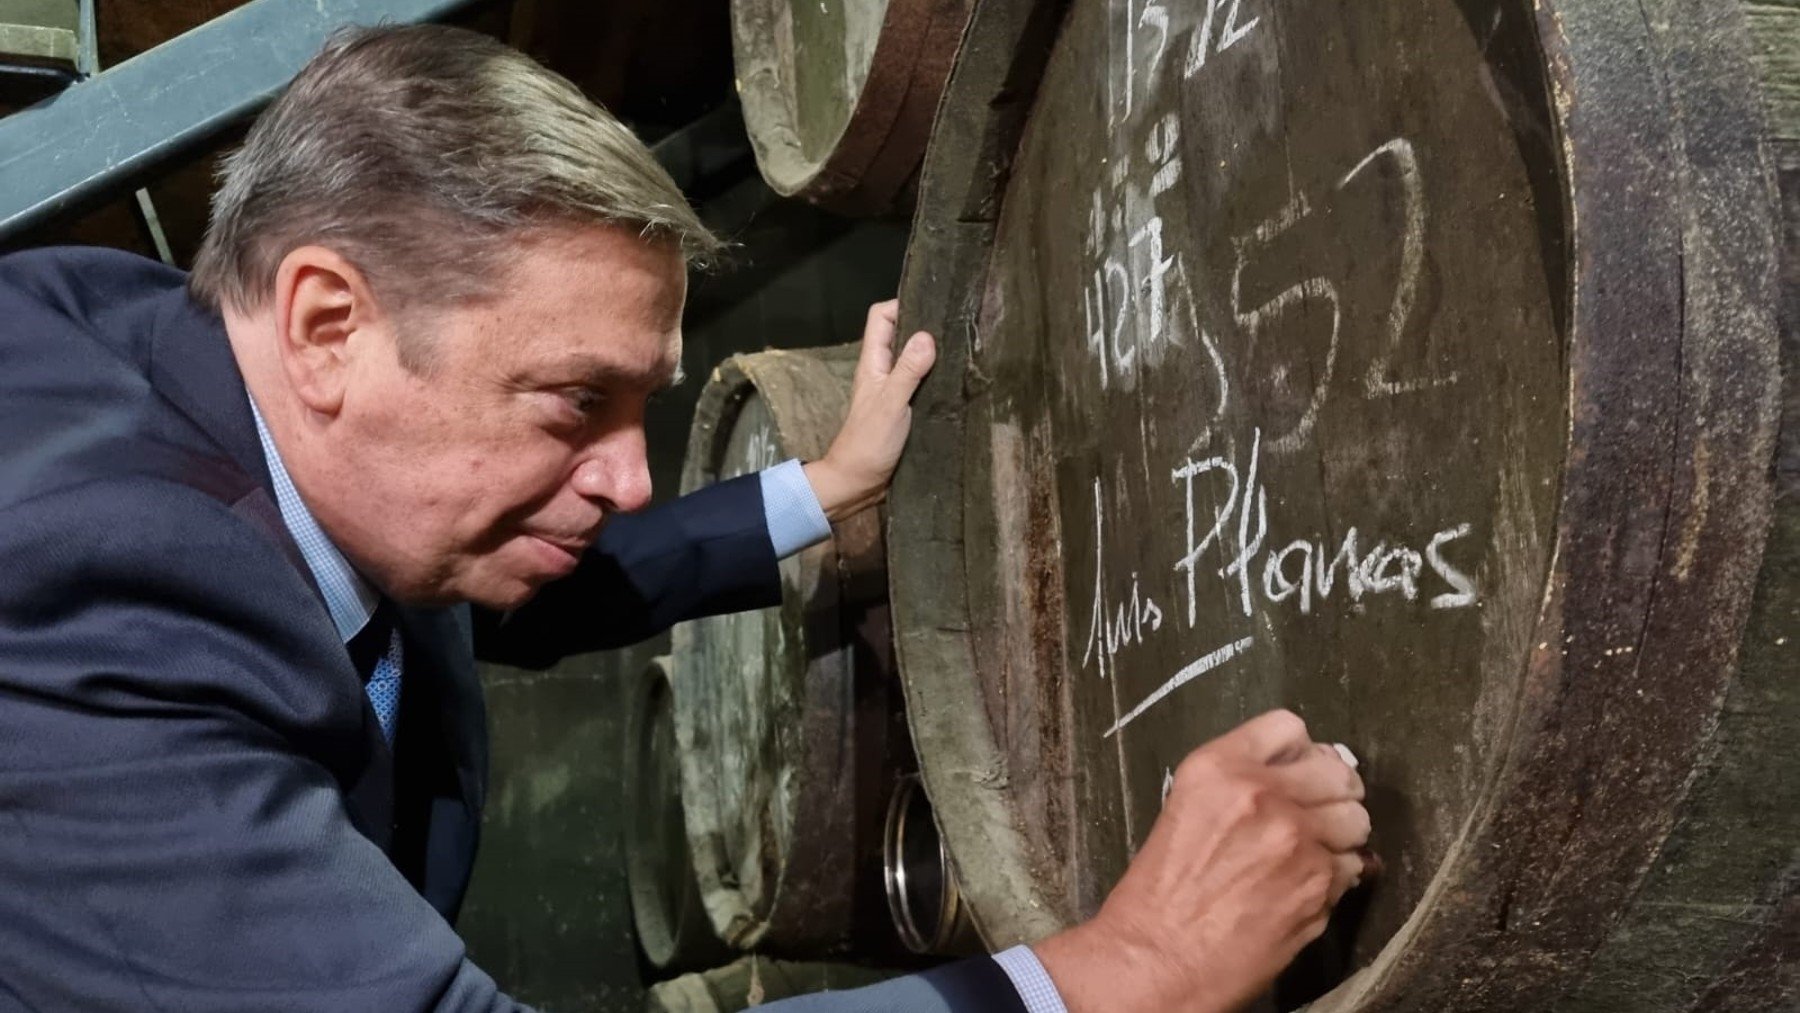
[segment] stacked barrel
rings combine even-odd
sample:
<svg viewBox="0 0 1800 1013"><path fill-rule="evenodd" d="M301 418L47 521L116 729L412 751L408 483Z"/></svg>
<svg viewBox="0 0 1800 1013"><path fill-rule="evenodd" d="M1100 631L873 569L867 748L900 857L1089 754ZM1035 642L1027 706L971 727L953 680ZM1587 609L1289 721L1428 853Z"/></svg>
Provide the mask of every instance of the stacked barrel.
<svg viewBox="0 0 1800 1013"><path fill-rule="evenodd" d="M803 0L733 0L732 9L737 84L746 123L764 177L776 192L851 214L877 214L909 205L923 153L972 0L866 0L820 3Z"/></svg>
<svg viewBox="0 0 1800 1013"><path fill-rule="evenodd" d="M739 1009L752 993L770 997L870 981L908 959L885 899L882 838L894 798L913 766L890 644L880 512L872 509L837 522L829 539L781 562L782 603L766 610L695 621L675 630L672 655L651 667L633 737L638 766L627 847L634 911L644 955L661 971L718 968L659 988L653 1009ZM698 403L683 480L684 491L760 471L788 459L821 457L847 411L858 345L735 356L716 369ZM752 955L721 968L731 952ZM842 964L852 956L877 969Z"/></svg>
<svg viewBox="0 0 1800 1013"><path fill-rule="evenodd" d="M1286 705L1362 755L1384 876L1352 899L1270 999L1277 1009L1696 1013L1793 1009L1800 981L1800 444L1800 18L1791 7L1694 0L1413 0L1371 5L1322 0L977 0L941 100L919 177L900 328L937 334L940 360L916 403L913 436L886 507L886 600L927 819L888 818L940 864L907 941L929 949L947 911L995 947L1036 939L1093 913L1156 819L1171 772L1187 750L1261 710ZM845 659L845 630L883 603L842 589L862 572L841 562L882 539L858 532L852 544L790 562L780 611L694 627L676 643L676 724L684 757L688 836L711 924L739 947L854 952L872 833L912 760L854 705L888 669ZM780 456L816 456L825 446L782 426L781 398L842 404L843 378L815 365L778 373L739 362L696 423L689 475L704 482L769 463L760 432L777 432ZM739 3L740 59L747 25L812 23L795 5ZM866 752L887 764L869 795L853 772ZM766 137L757 142L772 181L783 173Z"/></svg>
<svg viewBox="0 0 1800 1013"><path fill-rule="evenodd" d="M884 925L878 887L880 815L904 754L898 685L891 672L878 515L872 510L839 522L829 540L782 561L782 604L772 609L688 623L675 631L675 725L682 756L684 804L702 899L720 936L735 947L791 954L823 954L850 947L862 928ZM730 359L716 371L697 408L684 489L759 471L788 458L819 458L844 419L857 348L846 346L809 352L773 351Z"/></svg>

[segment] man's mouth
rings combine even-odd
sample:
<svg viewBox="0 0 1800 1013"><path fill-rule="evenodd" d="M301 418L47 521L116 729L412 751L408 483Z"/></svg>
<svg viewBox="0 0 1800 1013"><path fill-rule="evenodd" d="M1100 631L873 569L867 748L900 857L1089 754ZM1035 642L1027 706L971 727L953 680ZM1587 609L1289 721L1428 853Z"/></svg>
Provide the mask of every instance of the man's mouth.
<svg viewBox="0 0 1800 1013"><path fill-rule="evenodd" d="M574 536L533 533L528 532L525 539L534 546L540 569L551 579L567 576L577 568L584 553L593 540L593 536Z"/></svg>
<svg viewBox="0 0 1800 1013"><path fill-rule="evenodd" d="M539 534L533 536L573 556L579 557L592 543L593 537L572 537Z"/></svg>

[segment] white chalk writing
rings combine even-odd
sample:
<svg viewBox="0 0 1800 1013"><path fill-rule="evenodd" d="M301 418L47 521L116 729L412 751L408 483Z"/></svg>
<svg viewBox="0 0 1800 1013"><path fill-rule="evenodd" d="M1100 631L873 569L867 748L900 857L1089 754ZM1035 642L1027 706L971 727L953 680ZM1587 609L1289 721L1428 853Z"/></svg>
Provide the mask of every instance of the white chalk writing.
<svg viewBox="0 0 1800 1013"><path fill-rule="evenodd" d="M1175 300L1191 300L1177 257L1164 254L1162 217L1151 215L1126 240L1124 256L1105 256L1093 270L1083 294L1084 319L1087 332L1087 347L1096 364L1102 390L1116 383L1129 389L1143 352L1147 365L1159 364L1170 345L1186 343L1172 323L1169 308Z"/></svg>
<svg viewBox="0 0 1800 1013"><path fill-rule="evenodd" d="M1246 348L1275 348L1264 333L1292 315L1304 319L1324 316L1304 312L1309 305L1330 309L1322 362L1281 362L1272 366L1263 380L1278 399L1295 407L1293 420L1273 427L1265 436L1271 454L1290 454L1302 448L1314 433L1337 372L1344 316L1339 288L1333 280L1316 275L1293 282L1256 306L1245 306L1244 275L1259 253L1314 216L1317 209L1304 193L1297 194L1269 218L1235 239L1236 261L1231 277L1230 296L1233 317L1243 332ZM1407 334L1423 269L1427 218L1425 190L1416 150L1408 140L1400 138L1382 144L1339 179L1332 193L1337 194L1367 174L1373 164L1392 162L1400 186L1405 212L1397 279L1384 325L1384 338L1362 377L1363 395L1369 399L1391 397L1457 383L1461 376L1456 370L1397 379L1394 364Z"/></svg>
<svg viewBox="0 0 1800 1013"><path fill-rule="evenodd" d="M1323 537L1293 540L1265 554L1270 528L1266 489L1259 481L1258 443L1253 440L1248 467L1241 476L1237 465L1223 457L1187 462L1172 470L1172 481L1183 486L1186 523L1186 551L1173 567L1184 574L1189 628L1196 624L1198 597L1196 579L1202 554L1219 542L1231 519L1237 522L1236 549L1216 576L1234 584L1243 616L1254 616L1259 598L1278 605L1292 599L1301 615L1312 614L1316 600L1327 600L1340 585L1351 603L1360 603L1365 597L1396 592L1407 601L1417 600L1426 568L1451 589L1429 599L1432 609L1457 609L1479 604L1475 581L1445 557L1444 547L1469 535L1473 525L1465 522L1436 532L1424 552L1383 539L1366 548L1357 526L1349 527L1328 557L1329 541ZM1197 540L1195 520L1202 509L1196 497L1196 480L1215 471L1226 477L1225 495L1210 509L1210 528Z"/></svg>
<svg viewBox="0 0 1800 1013"><path fill-rule="evenodd" d="M1322 301L1330 307L1330 331L1325 359L1307 395L1304 408L1290 427L1270 438L1270 451L1280 453L1298 450L1312 434L1335 372L1342 321L1341 301L1334 283L1322 277L1309 277L1282 290L1264 304L1248 309L1243 308L1242 277L1249 258L1253 251L1268 245L1312 212L1304 196L1300 195L1250 234L1237 240L1237 262L1230 289L1234 317L1245 330L1249 344L1257 344L1262 330L1310 301ZM1271 381L1278 390L1285 390L1295 382L1295 372L1282 365Z"/></svg>
<svg viewBox="0 0 1800 1013"><path fill-rule="evenodd" d="M1450 565L1442 556L1442 547L1449 542L1462 538L1470 532L1471 525L1466 523L1436 533L1428 545L1425 558L1431 566L1454 590L1434 596L1429 603L1433 609L1446 609L1461 608L1476 603L1478 599L1473 581Z"/></svg>
<svg viewBox="0 0 1800 1013"><path fill-rule="evenodd" d="M1095 537L1095 581L1090 617L1090 628L1081 664L1084 670L1094 661L1102 678L1108 678L1116 665L1114 659L1124 648L1145 642L1146 635L1161 630L1163 623L1162 610L1142 588L1138 573L1132 573L1128 598L1115 603L1108 598L1106 587L1104 506L1100 480L1094 481Z"/></svg>
<svg viewBox="0 0 1800 1013"><path fill-rule="evenodd" d="M1191 680L1216 668L1253 646L1253 638L1245 637L1227 644L1194 660L1185 666L1120 719L1104 733L1103 737L1110 737L1145 713L1154 705Z"/></svg>
<svg viewBox="0 0 1800 1013"><path fill-rule="evenodd" d="M1458 372L1434 367L1406 343L1425 340L1413 318L1423 280L1429 210L1421 161L1410 140L1396 137L1375 149L1334 180L1296 189L1267 219L1229 240L1229 308L1197 301L1194 279L1215 299L1211 273L1190 279L1184 249L1199 272L1211 252L1178 241L1193 228L1188 195L1207 194L1210 178L1184 172L1209 172L1214 153L1184 161L1183 119L1162 100L1163 75L1177 65L1189 80L1260 29L1262 0L1207 0L1183 7L1160 0L1127 0L1110 13L1106 107L1112 136L1087 207L1081 282L1085 378L1104 391L1129 391L1178 348L1196 345L1207 353L1194 361L1215 374L1186 388L1218 398L1216 405L1195 405L1201 432L1169 475L1183 501L1184 537L1177 559L1134 559L1140 568L1108 564L1108 540L1117 537L1106 483L1093 479L1093 576L1080 669L1116 681L1121 660L1154 639L1200 629L1201 599L1211 602L1207 629L1214 629L1222 595L1228 630L1125 713L1103 735L1113 737L1184 685L1231 662L1277 630L1269 614L1311 616L1328 608L1361 613L1374 599L1438 611L1478 607L1481 593L1466 558L1475 528L1468 521L1401 533L1366 524L1341 527L1334 516L1326 533L1296 531L1279 498L1272 517L1267 475L1285 458L1305 448L1333 416L1324 409L1346 376L1364 399L1392 397L1459 382ZM1397 268L1379 339L1346 343L1345 325L1376 318L1345 300L1363 292L1355 262L1347 273L1290 252L1308 245L1372 185L1399 202L1397 237ZM1269 416L1223 451L1215 447L1235 394ZM1168 597L1184 598L1186 624L1163 622ZM1153 447L1140 407L1147 479ZM1163 798L1174 784L1172 771L1164 769Z"/></svg>
<svg viewBox="0 0 1800 1013"><path fill-rule="evenodd" d="M1397 138L1376 149L1341 178L1337 189L1342 190L1382 158L1391 159L1398 171L1405 203L1406 230L1403 239L1400 271L1386 325L1387 341L1383 350L1371 364L1365 376L1366 395L1371 398L1398 395L1455 383L1460 378L1456 372L1405 380L1392 379L1392 359L1399 349L1414 304L1423 261L1427 209L1423 179L1414 146L1405 138Z"/></svg>
<svg viewBox="0 0 1800 1013"><path fill-rule="evenodd" d="M1148 192L1127 181L1107 187L1123 189L1114 201L1098 188L1091 197L1084 248L1094 265L1082 295L1087 346L1103 390L1116 384L1129 390L1140 367L1160 364L1170 346L1186 344L1180 323L1197 317L1182 260L1165 248L1164 218L1154 210L1154 197L1178 185L1183 167L1179 155L1179 120L1171 114L1153 124L1143 150L1155 170ZM1122 158L1114 165L1121 170L1129 169L1129 158ZM1187 313L1176 315L1176 306L1186 305Z"/></svg>
<svg viewBox="0 0 1800 1013"><path fill-rule="evenodd" d="M1122 118L1129 120L1137 104L1137 95L1140 78L1148 84L1155 81L1168 45L1170 30L1168 9L1160 0L1126 0L1124 31L1114 33L1115 44L1122 48L1123 67L1114 67L1114 73L1108 75L1109 82L1116 80L1122 85L1122 92L1115 92L1113 113L1108 119L1115 124Z"/></svg>
<svg viewBox="0 0 1800 1013"><path fill-rule="evenodd" d="M1183 71L1184 78L1192 78L1205 67L1209 52L1224 53L1248 36L1260 24L1260 16L1252 17L1249 21L1240 23L1240 15L1243 0L1207 0L1206 10L1199 28L1191 35ZM1224 19L1215 36L1215 24L1222 9L1226 9Z"/></svg>
<svg viewBox="0 0 1800 1013"><path fill-rule="evenodd" d="M1419 599L1429 575L1449 588L1428 598L1431 610L1458 609L1480 604L1475 581L1445 554L1448 547L1471 534L1472 524L1464 522L1436 531L1422 553L1402 540L1369 539L1354 525L1338 539L1320 536L1283 541L1270 539L1269 496L1262 481L1261 432L1252 434L1245 468L1228 455L1187 461L1171 470L1171 481L1182 489L1185 543L1173 567L1184 579L1187 629L1198 627L1201 570L1226 583L1244 618L1254 620L1264 604L1288 606L1307 616L1336 594L1358 612L1367 598L1389 594L1410 603ZM1119 655L1164 630L1164 613L1138 571L1130 572L1128 591L1115 595L1105 559L1108 536L1106 499L1100 478L1092 484L1094 519L1094 576L1081 669L1094 668L1102 678L1116 678ZM1186 683L1230 661L1254 645L1254 637L1241 637L1196 658L1123 716L1105 734L1110 737Z"/></svg>

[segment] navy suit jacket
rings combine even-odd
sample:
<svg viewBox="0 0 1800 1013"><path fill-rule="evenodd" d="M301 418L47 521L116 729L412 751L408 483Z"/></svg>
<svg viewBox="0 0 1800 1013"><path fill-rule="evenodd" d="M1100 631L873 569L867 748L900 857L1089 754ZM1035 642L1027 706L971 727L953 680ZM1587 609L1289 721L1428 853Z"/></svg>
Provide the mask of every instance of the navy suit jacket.
<svg viewBox="0 0 1800 1013"><path fill-rule="evenodd" d="M518 1009L471 963L451 926L472 868L487 778L487 730L474 653L524 666L645 638L686 617L774 604L779 582L754 476L611 522L580 569L501 623L460 608L403 608L406 680L394 750L383 741L360 680L278 512L241 379L218 317L187 299L182 273L121 252L63 249L0 257L0 1010L374 1011ZM808 1009L1020 1009L1018 999L993 962L980 960Z"/></svg>

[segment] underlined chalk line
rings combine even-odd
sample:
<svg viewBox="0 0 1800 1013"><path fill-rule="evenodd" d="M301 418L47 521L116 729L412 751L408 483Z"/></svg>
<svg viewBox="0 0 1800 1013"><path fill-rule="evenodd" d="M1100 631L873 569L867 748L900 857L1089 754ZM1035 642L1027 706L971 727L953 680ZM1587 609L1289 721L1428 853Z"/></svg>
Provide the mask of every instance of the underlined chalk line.
<svg viewBox="0 0 1800 1013"><path fill-rule="evenodd" d="M1185 666L1105 732L1103 738L1111 737L1169 694L1191 680L1227 662L1250 647L1255 639L1251 637L1247 637L1221 647L1197 659Z"/></svg>

